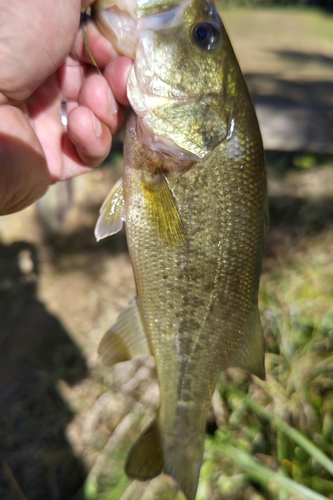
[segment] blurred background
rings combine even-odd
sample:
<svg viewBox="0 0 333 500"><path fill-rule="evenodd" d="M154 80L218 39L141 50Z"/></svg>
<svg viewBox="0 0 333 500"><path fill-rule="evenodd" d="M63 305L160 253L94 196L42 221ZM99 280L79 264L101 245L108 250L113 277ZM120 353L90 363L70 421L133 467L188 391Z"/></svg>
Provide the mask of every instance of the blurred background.
<svg viewBox="0 0 333 500"><path fill-rule="evenodd" d="M333 498L333 73L333 0L230 0L217 3L254 100L262 131L267 160L270 214L270 230L260 289L260 308L266 343L267 381L261 382L238 369L229 370L221 376L208 418L206 446L197 500L288 500ZM184 499L171 479L165 475L147 483L130 482L123 472L124 459L132 443L154 414L159 397L153 360L135 360L106 370L97 357L98 341L135 293L134 282L124 232L96 244L93 233L100 205L122 170L122 146L120 137L107 161L100 169L72 181L54 186L39 203L18 214L0 218L0 500L115 500Z"/></svg>

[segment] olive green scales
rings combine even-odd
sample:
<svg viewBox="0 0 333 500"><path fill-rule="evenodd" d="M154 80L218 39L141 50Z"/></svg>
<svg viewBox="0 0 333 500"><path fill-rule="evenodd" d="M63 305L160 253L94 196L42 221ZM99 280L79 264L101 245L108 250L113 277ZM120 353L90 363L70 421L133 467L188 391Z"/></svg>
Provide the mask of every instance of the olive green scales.
<svg viewBox="0 0 333 500"><path fill-rule="evenodd" d="M181 2L150 2L149 15L140 11L140 2L121 8L122 3L108 2L109 11L110 39L125 39L119 21L123 15L137 26L134 37L124 51L135 60L128 82L128 95L134 111L127 123L125 141L123 181L116 184L103 206L96 228L96 237L101 238L118 231L125 219L127 239L137 287L137 297L104 336L99 351L106 365L151 353L155 357L160 389L160 407L157 417L134 445L127 460L126 471L130 477L145 480L165 472L177 481L189 500L195 499L203 452L206 418L218 374L229 366L237 366L248 370L260 377L264 377L264 351L258 308L258 290L267 224L267 197L263 147L254 108L224 27L215 9L203 0ZM105 34L107 23L100 21L101 11L98 4L95 8L96 21ZM117 23L113 23L112 12L117 16ZM100 7L106 9L105 1Z"/></svg>

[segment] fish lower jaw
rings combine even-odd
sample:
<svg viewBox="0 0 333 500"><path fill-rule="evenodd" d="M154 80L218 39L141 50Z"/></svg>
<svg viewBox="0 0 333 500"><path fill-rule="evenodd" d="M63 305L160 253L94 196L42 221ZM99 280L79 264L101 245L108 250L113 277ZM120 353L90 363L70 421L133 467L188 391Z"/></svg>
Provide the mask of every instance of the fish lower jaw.
<svg viewBox="0 0 333 500"><path fill-rule="evenodd" d="M137 21L133 12L121 10L116 4L112 8L106 9L96 9L94 12L94 18L98 27L105 37L111 42L118 53L128 57L134 59L137 43Z"/></svg>

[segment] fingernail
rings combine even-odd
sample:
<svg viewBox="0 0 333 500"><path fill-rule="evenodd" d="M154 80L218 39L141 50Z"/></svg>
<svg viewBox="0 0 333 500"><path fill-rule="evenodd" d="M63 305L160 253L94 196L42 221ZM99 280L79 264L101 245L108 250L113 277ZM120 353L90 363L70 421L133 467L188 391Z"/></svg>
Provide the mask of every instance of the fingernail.
<svg viewBox="0 0 333 500"><path fill-rule="evenodd" d="M109 114L116 114L118 110L118 106L116 101L112 93L110 88L108 88L108 108Z"/></svg>
<svg viewBox="0 0 333 500"><path fill-rule="evenodd" d="M102 127L101 123L98 119L94 114L95 113L91 112L93 125L94 128L94 132L96 137L100 137L102 133Z"/></svg>

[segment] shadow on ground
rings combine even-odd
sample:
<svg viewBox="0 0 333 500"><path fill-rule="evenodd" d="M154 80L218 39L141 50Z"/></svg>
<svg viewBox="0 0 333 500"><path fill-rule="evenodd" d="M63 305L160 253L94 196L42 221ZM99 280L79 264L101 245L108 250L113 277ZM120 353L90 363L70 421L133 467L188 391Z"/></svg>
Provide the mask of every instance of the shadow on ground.
<svg viewBox="0 0 333 500"><path fill-rule="evenodd" d="M74 416L57 390L57 382L62 379L72 386L87 376L87 368L84 357L67 332L56 317L48 312L43 304L37 299L38 266L36 249L33 245L23 242L18 242L8 246L0 244L0 438L0 498L8 500L78 500L82 498L80 491L86 475L83 464L75 455L65 435L65 428Z"/></svg>
<svg viewBox="0 0 333 500"><path fill-rule="evenodd" d="M55 262L60 257L63 255L74 254L90 251L94 253L100 253L101 251L105 251L111 255L116 255L123 252L127 252L127 244L125 230L97 242L94 233L94 226L93 226L79 227L71 233L64 234L60 232L46 238L45 242L52 248Z"/></svg>
<svg viewBox="0 0 333 500"><path fill-rule="evenodd" d="M246 74L245 77L248 85L251 90L251 94L253 99L256 104L267 104L289 106L301 106L315 111L319 110L324 113L326 109L332 110L333 81L328 80L314 81L292 81L274 76L276 75L262 73L262 74L255 73L253 74Z"/></svg>
<svg viewBox="0 0 333 500"><path fill-rule="evenodd" d="M262 49L266 52L277 62L276 72L261 73L257 72L251 73L247 73L244 75L254 100L259 103L266 103L288 105L299 105L324 109L328 106L332 107L333 103L333 81L331 71L333 61L333 57L319 52L310 52L294 50L280 50ZM289 77L291 72L294 77ZM287 78L283 77L288 74Z"/></svg>
<svg viewBox="0 0 333 500"><path fill-rule="evenodd" d="M313 152L322 152L333 153L332 141L333 131L333 81L331 71L332 57L319 53L310 53L292 50L266 50L276 65L276 69L266 73L253 72L245 75L256 108L265 146L268 149L277 149L289 151L298 150L309 150Z"/></svg>
<svg viewBox="0 0 333 500"><path fill-rule="evenodd" d="M279 227L290 231L295 228L302 231L304 234L319 233L333 226L333 197L326 197L314 200L310 200L300 197L287 196L274 196L270 198L269 203L270 225L272 229Z"/></svg>

